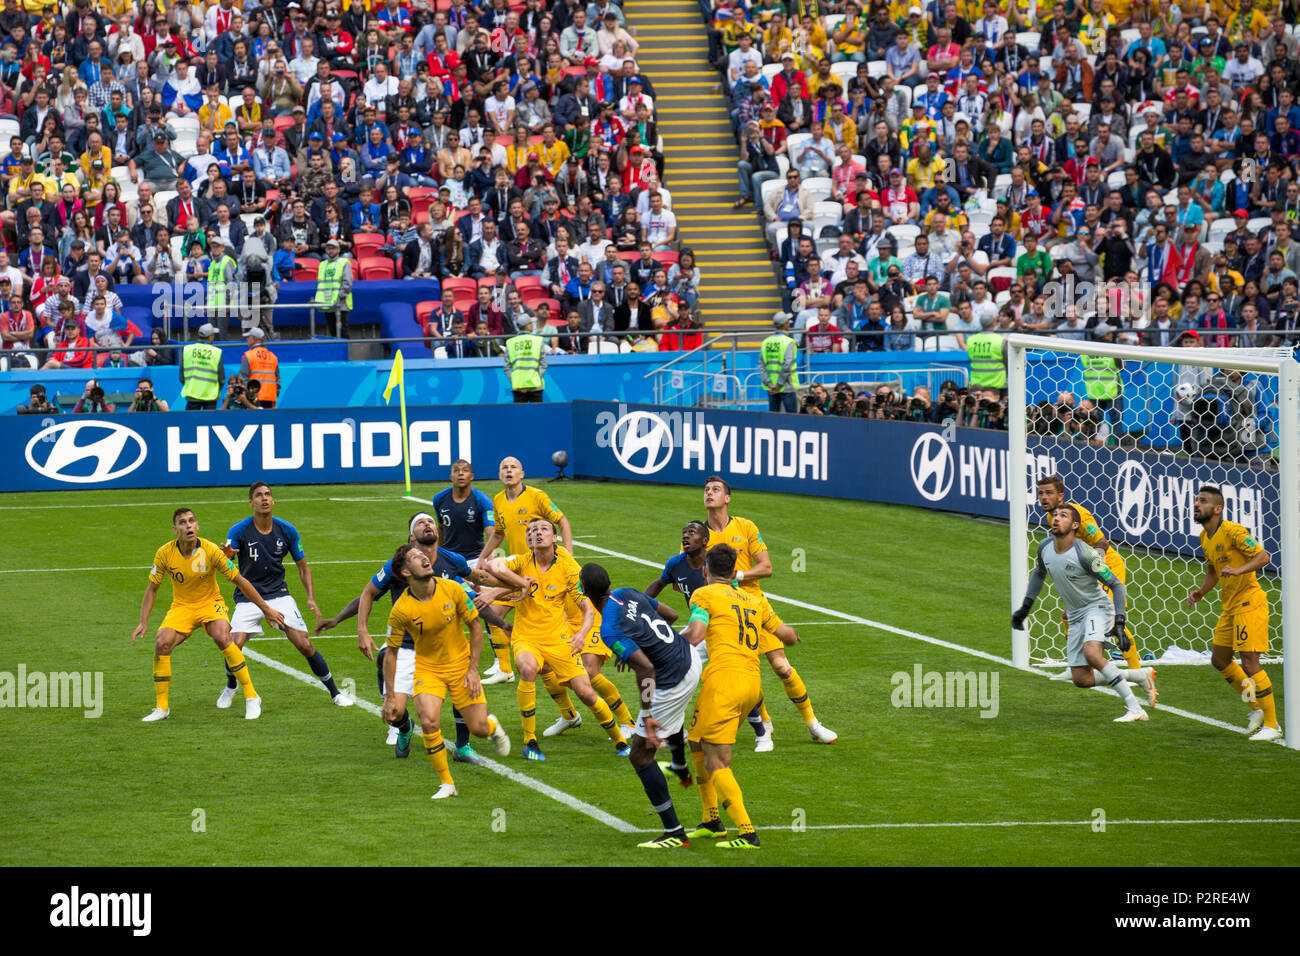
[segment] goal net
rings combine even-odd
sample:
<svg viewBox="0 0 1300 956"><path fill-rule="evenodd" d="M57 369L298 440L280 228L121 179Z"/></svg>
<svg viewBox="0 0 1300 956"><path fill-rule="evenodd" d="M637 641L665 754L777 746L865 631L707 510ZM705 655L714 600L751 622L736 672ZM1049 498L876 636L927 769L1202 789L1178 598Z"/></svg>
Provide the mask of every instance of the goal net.
<svg viewBox="0 0 1300 956"><path fill-rule="evenodd" d="M1300 370L1289 350L1271 349L1129 346L1028 336L1008 336L1009 475L1024 475L1024 481L1009 480L1013 608L1022 597L1033 552L1048 531L1037 495L1039 478L1056 474L1064 483L1065 500L1086 507L1127 567L1128 619L1141 657L1195 661L1191 652L1208 652L1219 611L1218 591L1190 608L1185 599L1204 579L1193 502L1200 485L1219 485L1225 497L1224 519L1245 525L1271 554L1271 562L1258 578L1270 597L1270 655L1278 657L1297 622L1289 579L1295 576L1300 539L1297 385ZM1052 587L1047 587L1022 633L1013 631L1013 658L1018 666L1063 666L1066 656L1063 608Z"/></svg>

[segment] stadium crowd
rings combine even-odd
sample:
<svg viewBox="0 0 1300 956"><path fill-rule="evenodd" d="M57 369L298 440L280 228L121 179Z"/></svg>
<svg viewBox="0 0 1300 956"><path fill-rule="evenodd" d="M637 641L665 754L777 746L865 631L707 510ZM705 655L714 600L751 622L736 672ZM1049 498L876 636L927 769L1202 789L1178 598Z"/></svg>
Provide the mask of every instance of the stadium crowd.
<svg viewBox="0 0 1300 956"><path fill-rule="evenodd" d="M1187 329L1211 331L1207 345L1293 343L1300 328L1300 244L1291 233L1300 226L1300 71L1297 0L1216 0L1178 5L1159 0L980 0L874 3L842 0L763 0L753 5L722 0L703 12L712 25L711 56L728 89L738 148L738 209L752 203L765 228L787 307L811 351L917 349L927 336L1002 330L1166 345Z"/></svg>
<svg viewBox="0 0 1300 956"><path fill-rule="evenodd" d="M500 350L500 341L472 341L532 326L545 331L551 350L573 351L604 332L631 330L636 349L676 348L700 334L700 274L677 232L650 80L637 70L635 41L616 0L377 1L370 10L359 0L170 0L4 0L0 21L0 139L9 145L0 163L4 249L0 249L0 329L5 353L29 352L70 367L174 360L165 340L146 341L114 290L120 283L204 282L210 315L225 338L237 286L273 289L279 281L318 280L334 331L345 336L353 280L438 279L454 301L449 310L432 294L418 312L428 339L451 355Z"/></svg>

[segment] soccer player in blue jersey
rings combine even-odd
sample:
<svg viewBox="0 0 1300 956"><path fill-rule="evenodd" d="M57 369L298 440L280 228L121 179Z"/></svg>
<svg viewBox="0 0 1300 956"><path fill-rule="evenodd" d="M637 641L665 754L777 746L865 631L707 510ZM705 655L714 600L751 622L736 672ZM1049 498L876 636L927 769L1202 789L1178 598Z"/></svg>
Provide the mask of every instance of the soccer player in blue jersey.
<svg viewBox="0 0 1300 956"><path fill-rule="evenodd" d="M685 831L677 817L666 779L655 759L656 750L666 742L672 748L674 762L685 767L685 741L683 728L686 712L699 682L702 666L691 645L672 628L664 616L677 617L671 609L629 586L611 591L608 573L600 564L590 563L581 568L580 580L584 594L601 615L600 639L617 657L619 667L630 667L636 675L642 705L631 741L630 760L655 811L665 827L662 836L638 846L657 849L690 846Z"/></svg>
<svg viewBox="0 0 1300 956"><path fill-rule="evenodd" d="M693 520L685 525L682 531L682 551L668 559L660 576L649 584L644 593L654 600L668 585L682 594L688 605L693 592L707 583L704 566L709 537L709 528L703 521ZM747 715L747 720L756 736L756 752L767 752L773 750L772 738L765 728L762 718L762 703ZM681 761L675 757L668 767L680 776L689 772L682 757ZM676 611L666 608L672 616L664 615L670 623L676 621ZM697 654L706 655L705 645L696 645ZM707 662L706 656L701 662Z"/></svg>
<svg viewBox="0 0 1300 956"><path fill-rule="evenodd" d="M384 655L389 652L387 646L380 649L377 657L368 629L368 618L375 601L387 592L394 603L406 589L405 583L392 573L391 562L386 562L365 586L362 593L335 616L322 622L317 629L318 634L353 616L358 615L358 645L366 659L376 661L381 695L395 694L395 708L401 717L390 725L388 743L394 745L396 755L402 759L409 755L409 742L413 727L405 705L414 692L415 643L405 641L397 653L395 679L391 688L384 681ZM505 628L505 624L494 609L476 596L467 582L480 585L522 588L526 586L525 580L508 571L495 575L484 570L472 569L462 555L439 546L439 522L429 512L419 512L410 519L408 542L420 548L429 557L436 575L453 580L465 587L485 620ZM469 730L459 712L453 708L457 736L453 756L455 761L482 764L482 760L469 744Z"/></svg>
<svg viewBox="0 0 1300 956"><path fill-rule="evenodd" d="M488 529L495 529L493 503L487 495L471 486L475 476L471 464L462 458L452 463L450 470L450 486L432 497L432 509L441 526L440 546L474 560L482 551Z"/></svg>
<svg viewBox="0 0 1300 956"><path fill-rule="evenodd" d="M267 604L284 615L284 633L307 661L313 673L327 689L335 705L345 707L353 706L353 700L339 690L324 658L311 642L304 619L286 584L284 560L287 555L296 563L306 594L308 607L320 622L320 612L315 600L312 575L296 527L273 514L274 500L269 484L258 480L250 486L249 497L252 514L230 527L223 549L229 559L237 558L240 571ZM263 612L240 592L236 591L234 611L231 622L231 639L242 650L251 634L262 635ZM227 666L227 683L216 702L219 709L229 708L238 689L236 677Z"/></svg>

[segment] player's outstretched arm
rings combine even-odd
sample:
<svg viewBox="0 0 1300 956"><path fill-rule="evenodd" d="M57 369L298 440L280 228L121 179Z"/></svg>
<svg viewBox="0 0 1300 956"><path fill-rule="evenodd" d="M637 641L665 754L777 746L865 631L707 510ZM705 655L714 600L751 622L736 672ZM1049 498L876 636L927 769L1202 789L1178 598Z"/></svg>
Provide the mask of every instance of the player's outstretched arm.
<svg viewBox="0 0 1300 956"><path fill-rule="evenodd" d="M787 624L783 624L773 632L786 645L793 645L801 640L796 630L791 626Z"/></svg>
<svg viewBox="0 0 1300 956"><path fill-rule="evenodd" d="M319 635L322 631L331 629L342 621L351 617L357 614L359 603L359 598L354 598L336 616L326 619L318 624L314 634Z"/></svg>
<svg viewBox="0 0 1300 956"><path fill-rule="evenodd" d="M493 555L497 548L504 542L505 536L503 531L498 527L494 526L478 559L478 564L481 566L492 564L494 560Z"/></svg>
<svg viewBox="0 0 1300 956"><path fill-rule="evenodd" d="M774 571L769 551L765 550L753 558L753 567L743 572L737 572L737 578L745 580L759 580L773 577Z"/></svg>
<svg viewBox="0 0 1300 956"><path fill-rule="evenodd" d="M707 627L706 623L701 620L692 620L682 632L682 636L692 645L697 645L704 641L706 635Z"/></svg>
<svg viewBox="0 0 1300 956"><path fill-rule="evenodd" d="M379 596L379 592L372 582L368 582L358 600L357 616L358 620L358 648L368 660L374 661L375 646L368 630L368 620L375 598Z"/></svg>
<svg viewBox="0 0 1300 956"><path fill-rule="evenodd" d="M662 578L656 577L648 586L643 589L643 593L649 598L654 599L660 594L665 586ZM664 605L660 604L660 614L663 615L662 609ZM665 618L671 622L671 619Z"/></svg>
<svg viewBox="0 0 1300 956"><path fill-rule="evenodd" d="M131 641L133 646L136 639L146 633L148 620L155 602L158 585L150 580L143 595L139 622L132 634Z"/></svg>
<svg viewBox="0 0 1300 956"><path fill-rule="evenodd" d="M305 590L307 606L315 615L318 628L318 634L322 619L321 612L314 595L314 584L311 570L306 557L296 561L300 577Z"/></svg>
<svg viewBox="0 0 1300 956"><path fill-rule="evenodd" d="M594 625L595 617L594 610L589 600L584 595L579 602L579 606L582 613L582 624L571 641L571 646L574 652L580 652L585 645L589 633Z"/></svg>
<svg viewBox="0 0 1300 956"><path fill-rule="evenodd" d="M567 516L561 516L558 523L560 530L561 539L564 547L572 554L573 550L573 539L571 526Z"/></svg>
<svg viewBox="0 0 1300 956"><path fill-rule="evenodd" d="M282 613L268 605L262 597L250 583L241 575L237 574L233 579L235 586L253 603L258 607L267 621L279 629L284 630L286 626Z"/></svg>
<svg viewBox="0 0 1300 956"><path fill-rule="evenodd" d="M677 621L679 616L674 608L661 602L656 601L656 611L665 621L671 625Z"/></svg>

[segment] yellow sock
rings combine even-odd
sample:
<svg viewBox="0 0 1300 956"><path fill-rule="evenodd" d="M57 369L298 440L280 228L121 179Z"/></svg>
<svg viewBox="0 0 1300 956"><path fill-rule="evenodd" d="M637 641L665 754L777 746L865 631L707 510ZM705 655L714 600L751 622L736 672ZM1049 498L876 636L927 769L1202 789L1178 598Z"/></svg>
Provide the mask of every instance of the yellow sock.
<svg viewBox="0 0 1300 956"><path fill-rule="evenodd" d="M620 724L633 725L633 719L616 686L610 679L599 673L590 679L593 688L606 703Z"/></svg>
<svg viewBox="0 0 1300 956"><path fill-rule="evenodd" d="M608 704L598 696L596 701L589 708L609 737L617 745L626 743L625 742L618 724Z"/></svg>
<svg viewBox="0 0 1300 956"><path fill-rule="evenodd" d="M1265 670L1261 669L1251 676L1255 682L1256 690L1256 703L1265 715L1264 725L1268 727L1277 728L1278 724L1276 712L1276 700L1272 690L1270 679Z"/></svg>
<svg viewBox="0 0 1300 956"><path fill-rule="evenodd" d="M769 714L766 708L764 700L760 699L759 708L760 706L760 714L762 721L766 724L771 724L772 722Z"/></svg>
<svg viewBox="0 0 1300 956"><path fill-rule="evenodd" d="M153 673L155 685L156 707L165 710L169 710L169 690L171 678L171 655L161 656L156 654L153 659Z"/></svg>
<svg viewBox="0 0 1300 956"><path fill-rule="evenodd" d="M489 715L488 718L488 732L486 736L490 738L491 736L495 734L499 726L499 725L496 719Z"/></svg>
<svg viewBox="0 0 1300 956"><path fill-rule="evenodd" d="M1242 693L1247 676L1237 661L1231 660L1227 666L1220 669L1220 673L1238 695ZM1258 700L1250 705L1252 710L1257 710L1261 707Z"/></svg>
<svg viewBox="0 0 1300 956"><path fill-rule="evenodd" d="M229 670L236 678L242 688L245 699L259 697L253 686L246 662L241 650L232 641L222 652Z"/></svg>
<svg viewBox="0 0 1300 956"><path fill-rule="evenodd" d="M504 673L513 673L513 663L510 657L509 639L504 630L493 625L488 625L489 638L494 655L495 654L499 670Z"/></svg>
<svg viewBox="0 0 1300 956"><path fill-rule="evenodd" d="M445 784L455 784L450 772L446 749L440 729L436 729L431 733L423 733L422 735L428 757L439 777L441 782Z"/></svg>
<svg viewBox="0 0 1300 956"><path fill-rule="evenodd" d="M517 700L522 720L524 739L525 743L536 741L536 699L535 682L521 680L516 681Z"/></svg>
<svg viewBox="0 0 1300 956"><path fill-rule="evenodd" d="M1129 639L1130 645L1127 651L1122 652L1127 665L1131 669L1139 669L1142 665L1135 639L1130 629L1126 627L1125 632Z"/></svg>
<svg viewBox="0 0 1300 956"><path fill-rule="evenodd" d="M705 754L701 751L691 751L696 774L696 782L701 798L704 822L720 821L716 790L707 769Z"/></svg>
<svg viewBox="0 0 1300 956"><path fill-rule="evenodd" d="M722 800L722 805L731 819L736 825L741 834L754 833L754 828L744 807L742 791L730 768L723 768L713 773L711 782Z"/></svg>
<svg viewBox="0 0 1300 956"><path fill-rule="evenodd" d="M812 722L816 719L808 699L808 693L805 685L795 669L791 667L789 676L782 680L787 695L799 711L806 725Z"/></svg>
<svg viewBox="0 0 1300 956"><path fill-rule="evenodd" d="M558 707L562 717L573 722L577 716L577 712L567 689L564 685L560 683L554 672L547 671L540 674L546 690Z"/></svg>

